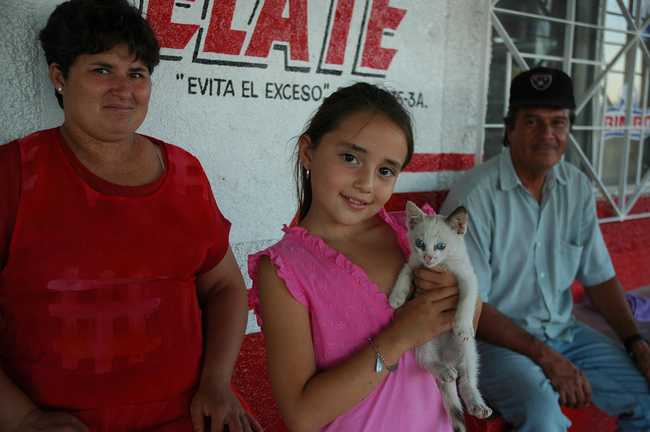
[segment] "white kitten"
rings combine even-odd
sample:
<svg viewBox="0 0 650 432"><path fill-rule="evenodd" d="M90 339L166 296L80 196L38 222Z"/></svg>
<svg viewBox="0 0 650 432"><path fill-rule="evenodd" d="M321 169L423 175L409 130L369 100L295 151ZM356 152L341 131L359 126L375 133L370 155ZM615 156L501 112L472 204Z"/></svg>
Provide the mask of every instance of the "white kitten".
<svg viewBox="0 0 650 432"><path fill-rule="evenodd" d="M471 266L464 240L464 235L467 229L467 213L464 207L459 207L447 217L436 215L427 215L411 202L406 205L408 236L411 246L411 257L399 275L390 297L390 305L394 308L401 306L405 301L413 280L413 270L422 265L430 268L440 264L457 278L459 287L459 301L454 329L438 336L424 345L414 348L414 353L419 364L435 377L450 421L455 431L465 432L462 404L457 394L455 380L459 378L458 387L469 413L479 418L485 418L491 415L492 411L485 403L477 388L478 361L474 338L473 321L478 290L477 278Z"/></svg>

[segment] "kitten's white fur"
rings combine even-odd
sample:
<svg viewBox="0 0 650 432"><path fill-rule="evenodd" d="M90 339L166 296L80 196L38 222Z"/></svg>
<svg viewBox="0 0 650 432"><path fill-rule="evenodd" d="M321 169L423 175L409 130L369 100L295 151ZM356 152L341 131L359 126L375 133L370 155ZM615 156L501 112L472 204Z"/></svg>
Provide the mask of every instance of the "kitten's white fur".
<svg viewBox="0 0 650 432"><path fill-rule="evenodd" d="M486 418L493 412L485 403L477 388L478 361L474 338L473 321L478 290L477 278L471 266L464 240L464 235L467 229L467 213L464 207L459 207L447 217L438 215L428 215L423 212L413 203L409 201L406 205L408 236L411 247L411 256L399 276L390 296L390 305L396 309L406 301L413 279L413 270L422 265L429 268L441 264L458 279L459 297L455 328L438 336L424 345L414 348L414 353L418 363L436 378L450 422L456 432L465 432L462 406L456 390L455 380L459 377L458 388L469 413L479 418Z"/></svg>

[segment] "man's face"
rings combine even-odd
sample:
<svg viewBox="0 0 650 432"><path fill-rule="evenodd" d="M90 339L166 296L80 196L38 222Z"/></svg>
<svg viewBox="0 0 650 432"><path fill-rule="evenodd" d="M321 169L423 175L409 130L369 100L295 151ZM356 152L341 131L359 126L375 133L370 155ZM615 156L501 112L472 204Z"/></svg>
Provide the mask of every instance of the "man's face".
<svg viewBox="0 0 650 432"><path fill-rule="evenodd" d="M542 107L519 108L513 127L505 126L514 167L519 175L536 176L545 175L553 166L559 162L565 151L570 131L570 109Z"/></svg>

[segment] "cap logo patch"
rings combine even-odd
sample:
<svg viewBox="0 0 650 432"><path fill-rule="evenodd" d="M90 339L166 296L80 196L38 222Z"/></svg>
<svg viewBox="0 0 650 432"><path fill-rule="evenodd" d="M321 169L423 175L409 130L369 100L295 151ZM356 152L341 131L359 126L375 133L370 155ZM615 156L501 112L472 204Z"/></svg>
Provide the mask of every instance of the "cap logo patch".
<svg viewBox="0 0 650 432"><path fill-rule="evenodd" d="M533 74L530 79L531 84L535 89L539 91L543 91L549 88L551 84L553 79L551 73L539 73L537 74Z"/></svg>

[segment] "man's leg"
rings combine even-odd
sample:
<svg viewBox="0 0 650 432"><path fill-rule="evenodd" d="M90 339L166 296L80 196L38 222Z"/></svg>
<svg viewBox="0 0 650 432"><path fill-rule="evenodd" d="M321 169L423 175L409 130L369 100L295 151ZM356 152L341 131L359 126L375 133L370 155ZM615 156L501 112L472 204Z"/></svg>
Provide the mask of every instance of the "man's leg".
<svg viewBox="0 0 650 432"><path fill-rule="evenodd" d="M513 428L515 432L565 432L571 424L561 411L558 402L559 395L553 389L540 367L526 357L507 349L478 341L477 346L480 360L479 375L479 388L491 407L495 408Z"/></svg>
<svg viewBox="0 0 650 432"><path fill-rule="evenodd" d="M624 431L650 431L650 392L645 378L639 373L631 359L623 349L615 344L607 337L583 324L577 323L575 328L573 341L569 343L553 341L547 343L566 356L584 372L592 388L593 396L593 403L606 413L620 416L617 425Z"/></svg>

